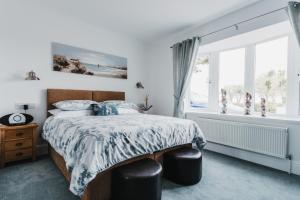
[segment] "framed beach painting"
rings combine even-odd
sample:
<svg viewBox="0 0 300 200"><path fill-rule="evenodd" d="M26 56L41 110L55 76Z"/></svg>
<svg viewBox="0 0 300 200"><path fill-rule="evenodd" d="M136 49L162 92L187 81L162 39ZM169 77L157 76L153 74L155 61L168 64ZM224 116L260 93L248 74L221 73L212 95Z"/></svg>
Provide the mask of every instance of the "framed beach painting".
<svg viewBox="0 0 300 200"><path fill-rule="evenodd" d="M57 43L52 43L52 47L53 69L54 71L79 74L94 76L109 77L116 78L127 79L127 58L117 56L85 49Z"/></svg>

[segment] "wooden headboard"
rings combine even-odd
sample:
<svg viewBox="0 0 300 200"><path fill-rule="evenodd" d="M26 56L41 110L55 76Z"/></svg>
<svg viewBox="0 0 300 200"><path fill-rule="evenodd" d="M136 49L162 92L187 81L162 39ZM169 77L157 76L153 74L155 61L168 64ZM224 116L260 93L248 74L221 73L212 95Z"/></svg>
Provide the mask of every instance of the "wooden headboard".
<svg viewBox="0 0 300 200"><path fill-rule="evenodd" d="M58 101L69 100L93 100L99 102L109 100L125 100L125 92L104 91L99 91L79 90L59 89L47 89L47 110L53 109L55 107L51 104L58 102Z"/></svg>

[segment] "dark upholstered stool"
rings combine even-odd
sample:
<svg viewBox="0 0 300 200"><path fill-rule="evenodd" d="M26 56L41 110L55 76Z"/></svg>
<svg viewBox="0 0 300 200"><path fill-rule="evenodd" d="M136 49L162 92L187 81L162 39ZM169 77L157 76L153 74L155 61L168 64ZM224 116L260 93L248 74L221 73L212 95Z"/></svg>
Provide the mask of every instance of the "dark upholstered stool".
<svg viewBox="0 0 300 200"><path fill-rule="evenodd" d="M115 200L161 200L162 184L161 180L162 172L162 166L157 162L151 159L145 159L117 168L113 171L112 178L112 199Z"/></svg>
<svg viewBox="0 0 300 200"><path fill-rule="evenodd" d="M201 180L202 176L202 155L200 151L195 149L189 148L184 148L176 150L166 153L164 156L163 164L164 166L164 177L171 181L181 185L192 185L197 183Z"/></svg>

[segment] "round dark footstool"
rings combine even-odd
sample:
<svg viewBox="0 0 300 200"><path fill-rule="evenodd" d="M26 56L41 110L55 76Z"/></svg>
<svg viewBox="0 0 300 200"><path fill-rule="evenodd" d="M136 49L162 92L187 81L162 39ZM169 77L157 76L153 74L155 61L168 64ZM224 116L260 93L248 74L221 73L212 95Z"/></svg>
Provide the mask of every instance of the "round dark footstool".
<svg viewBox="0 0 300 200"><path fill-rule="evenodd" d="M200 151L196 149L188 148L183 148L181 149L176 150L166 153L164 156L163 164L164 168L164 177L171 181L181 185L192 185L197 183L201 180L202 176L202 155Z"/></svg>
<svg viewBox="0 0 300 200"><path fill-rule="evenodd" d="M162 166L157 162L151 159L144 159L139 161L138 161L115 169L112 174L112 200L161 200L162 184L161 180L162 172Z"/></svg>

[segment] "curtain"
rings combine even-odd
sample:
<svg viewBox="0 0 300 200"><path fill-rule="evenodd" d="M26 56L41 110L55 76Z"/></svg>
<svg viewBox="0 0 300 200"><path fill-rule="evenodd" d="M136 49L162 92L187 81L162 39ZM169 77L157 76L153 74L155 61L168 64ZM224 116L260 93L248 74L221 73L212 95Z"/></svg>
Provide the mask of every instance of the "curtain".
<svg viewBox="0 0 300 200"><path fill-rule="evenodd" d="M194 37L193 39L189 39L177 44L173 45L173 70L174 92L174 111L173 115L176 117L184 118L184 101L186 96L192 73L193 68L197 55L198 49L200 45L200 38Z"/></svg>
<svg viewBox="0 0 300 200"><path fill-rule="evenodd" d="M290 22L292 26L298 42L299 47L300 45L300 4L297 2L296 2L293 1L288 3L287 11L288 13Z"/></svg>

